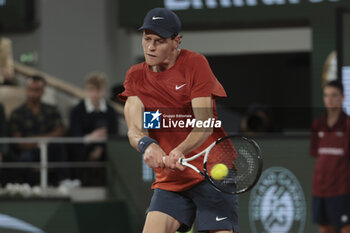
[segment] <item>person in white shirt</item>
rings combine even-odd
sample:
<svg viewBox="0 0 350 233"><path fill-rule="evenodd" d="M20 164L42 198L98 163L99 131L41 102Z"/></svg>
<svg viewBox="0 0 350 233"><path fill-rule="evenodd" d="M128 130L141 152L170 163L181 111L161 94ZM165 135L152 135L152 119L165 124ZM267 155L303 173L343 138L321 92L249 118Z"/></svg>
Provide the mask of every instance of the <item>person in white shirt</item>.
<svg viewBox="0 0 350 233"><path fill-rule="evenodd" d="M85 86L86 98L73 108L70 115L70 131L69 129L70 136L77 137L87 137L91 139L107 139L109 136L117 134L117 112L107 103L105 99L107 80L106 76L101 73L92 73L86 78ZM106 157L106 143L93 143L88 145L77 145L72 148L72 155L74 161L105 161ZM100 178L92 173L91 170L82 175L81 168L76 171L81 177L76 177L82 180L83 185L100 185L105 183L104 171Z"/></svg>

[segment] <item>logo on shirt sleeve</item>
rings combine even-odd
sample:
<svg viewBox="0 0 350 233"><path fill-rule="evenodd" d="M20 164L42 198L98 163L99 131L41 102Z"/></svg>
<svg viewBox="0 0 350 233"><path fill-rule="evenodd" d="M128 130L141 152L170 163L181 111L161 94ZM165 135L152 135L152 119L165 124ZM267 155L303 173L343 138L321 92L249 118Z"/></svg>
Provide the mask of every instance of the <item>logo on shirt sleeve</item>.
<svg viewBox="0 0 350 233"><path fill-rule="evenodd" d="M161 127L161 114L158 109L157 111L145 111L143 115L143 128L146 129L160 129Z"/></svg>

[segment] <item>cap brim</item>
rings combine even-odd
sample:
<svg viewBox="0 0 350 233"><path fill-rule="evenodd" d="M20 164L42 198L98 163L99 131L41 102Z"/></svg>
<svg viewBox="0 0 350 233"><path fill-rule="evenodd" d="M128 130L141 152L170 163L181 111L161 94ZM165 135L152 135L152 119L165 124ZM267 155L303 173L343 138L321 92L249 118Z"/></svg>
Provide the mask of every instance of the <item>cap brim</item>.
<svg viewBox="0 0 350 233"><path fill-rule="evenodd" d="M173 34L173 33L166 30L158 26L158 27L154 25L145 25L141 26L138 30L150 30L154 32L158 35L163 38L168 38L172 36Z"/></svg>

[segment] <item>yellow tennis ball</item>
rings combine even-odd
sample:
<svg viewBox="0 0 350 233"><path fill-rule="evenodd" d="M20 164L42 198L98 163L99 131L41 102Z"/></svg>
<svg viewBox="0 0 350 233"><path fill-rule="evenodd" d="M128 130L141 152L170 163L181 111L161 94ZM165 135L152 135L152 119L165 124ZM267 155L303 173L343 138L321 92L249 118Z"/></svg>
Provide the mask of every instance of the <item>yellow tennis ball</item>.
<svg viewBox="0 0 350 233"><path fill-rule="evenodd" d="M211 177L216 180L221 180L225 179L225 178L228 174L228 169L226 165L221 163L214 165L212 169L211 170Z"/></svg>

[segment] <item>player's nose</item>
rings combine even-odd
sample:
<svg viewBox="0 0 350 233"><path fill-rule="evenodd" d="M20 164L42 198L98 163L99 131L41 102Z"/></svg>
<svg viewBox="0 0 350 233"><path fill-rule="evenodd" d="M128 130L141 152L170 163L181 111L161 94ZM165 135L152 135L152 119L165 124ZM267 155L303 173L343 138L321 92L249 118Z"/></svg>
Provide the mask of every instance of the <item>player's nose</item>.
<svg viewBox="0 0 350 233"><path fill-rule="evenodd" d="M150 51L154 51L155 49L154 43L150 42L152 43L149 43L148 48Z"/></svg>

